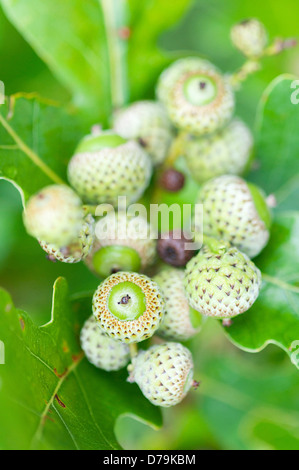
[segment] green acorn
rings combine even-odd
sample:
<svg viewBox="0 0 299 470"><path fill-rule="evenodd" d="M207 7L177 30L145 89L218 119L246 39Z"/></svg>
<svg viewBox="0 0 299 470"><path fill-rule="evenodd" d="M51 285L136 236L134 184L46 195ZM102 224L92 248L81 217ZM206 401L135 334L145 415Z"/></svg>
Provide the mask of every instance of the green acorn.
<svg viewBox="0 0 299 470"><path fill-rule="evenodd" d="M157 93L158 98L164 105L168 113L170 119L176 127L183 131L197 135L203 135L212 133L221 128L230 120L233 114L235 101L233 92L227 77L223 76L215 66L208 61L195 57L191 57L181 59L175 62L162 73L158 82Z"/></svg>
<svg viewBox="0 0 299 470"><path fill-rule="evenodd" d="M154 262L156 255L156 240L151 237L151 228L146 219L140 215L136 216L131 216L124 212L111 212L97 222L96 229L97 239L90 254L86 259L86 263L90 269L102 278L106 278L111 274L120 271L131 271L138 272L149 266Z"/></svg>
<svg viewBox="0 0 299 470"><path fill-rule="evenodd" d="M172 342L159 345L155 345L145 351L140 351L133 361L131 366L129 366L130 375L128 381L132 383L136 382L144 395L152 404L157 406L168 407L176 405L182 401L194 384L193 375L193 360L190 351L185 347L179 343L173 343Z"/></svg>
<svg viewBox="0 0 299 470"><path fill-rule="evenodd" d="M108 371L117 371L124 367L128 364L130 357L130 350L128 345L114 340L110 338L104 333L99 328L95 318L92 315L85 323L81 331L80 338L82 348L89 362L96 366L98 368Z"/></svg>
<svg viewBox="0 0 299 470"><path fill-rule="evenodd" d="M202 183L212 178L225 174L232 174L241 175L248 168L250 163L253 149L253 137L247 125L239 119L234 119L224 128L211 135L200 137L189 135L185 136L183 147L183 153L188 167L193 177L197 182Z"/></svg>
<svg viewBox="0 0 299 470"><path fill-rule="evenodd" d="M196 310L204 315L223 319L234 317L247 311L253 304L258 297L261 285L261 274L259 270L247 256L236 248L216 242L217 249L212 249L206 246L187 264L184 281L186 294L190 305Z"/></svg>
<svg viewBox="0 0 299 470"><path fill-rule="evenodd" d="M167 339L175 341L186 341L195 335L201 330L204 318L201 314L189 306L184 288L184 271L176 268L169 268L163 270L154 277L154 279L160 288L165 301L165 315L157 334Z"/></svg>
<svg viewBox="0 0 299 470"><path fill-rule="evenodd" d="M199 234L202 230L205 235L227 241L252 258L258 255L268 242L270 234L271 219L271 215L263 193L259 188L237 176L224 175L220 177L213 179L204 184L200 190L196 203L202 205L203 217L203 227L200 226L201 221L195 223L195 229Z"/></svg>
<svg viewBox="0 0 299 470"><path fill-rule="evenodd" d="M126 343L137 343L151 337L159 327L164 315L164 300L156 283L145 275L130 272L120 272L110 276L99 286L94 295L93 300L93 313L101 329L113 339Z"/></svg>
<svg viewBox="0 0 299 470"><path fill-rule="evenodd" d="M250 18L242 21L232 27L231 32L231 38L233 45L243 53L247 57L251 59L255 59L262 56L268 42L268 37L267 32L263 24L258 20L254 18Z"/></svg>
<svg viewBox="0 0 299 470"><path fill-rule="evenodd" d="M80 231L78 237L66 246L60 247L54 244L49 244L44 241L39 241L42 248L48 255L49 259L53 261L57 260L61 262L68 263L77 263L86 258L90 251L92 247L94 239L94 221L93 217L89 214L84 220Z"/></svg>
<svg viewBox="0 0 299 470"><path fill-rule="evenodd" d="M129 203L137 201L142 195L149 183L152 172L152 166L150 158L138 143L134 141L128 141L121 137L111 131L106 131L98 135L90 135L84 138L77 148L68 166L68 176L70 183L86 203L95 204L108 203L113 205L117 205L119 196L126 196Z"/></svg>
<svg viewBox="0 0 299 470"><path fill-rule="evenodd" d="M114 128L116 133L127 139L136 139L138 142L151 157L154 165L161 164L166 158L173 136L173 132L172 127L166 112L161 104L154 101L140 101L132 104L128 107L117 112L114 122Z"/></svg>
<svg viewBox="0 0 299 470"><path fill-rule="evenodd" d="M44 188L36 194L31 197L26 205L24 213L24 224L28 233L39 240L46 240L51 243L61 246L66 246L74 240L78 236L82 226L83 214L82 203L80 199L72 189L65 185L52 185Z"/></svg>

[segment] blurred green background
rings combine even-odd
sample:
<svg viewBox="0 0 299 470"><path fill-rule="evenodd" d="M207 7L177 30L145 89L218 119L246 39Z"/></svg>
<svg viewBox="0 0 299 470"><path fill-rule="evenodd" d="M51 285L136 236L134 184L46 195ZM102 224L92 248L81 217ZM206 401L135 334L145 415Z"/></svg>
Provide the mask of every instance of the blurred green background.
<svg viewBox="0 0 299 470"><path fill-rule="evenodd" d="M193 393L181 406L164 412L165 424L163 430L154 431L130 418L122 418L116 426L120 442L125 448L164 449L251 449L259 448L299 449L299 380L298 373L283 352L274 346L270 346L258 355L253 355L240 351L229 343L216 323L211 320L191 345L196 356L197 375L202 384L197 394ZM69 281L71 292L89 290L96 287L98 282L87 270L84 265L68 266L47 261L37 242L26 234L22 222L21 200L18 192L8 182L0 181L0 284L10 292L16 305L32 314L39 324L49 319L53 282L59 275L65 276ZM246 17L254 16L263 21L267 27L270 36L299 37L298 24L299 7L297 0L265 0L261 2L226 0L197 0L178 25L170 31L166 31L159 40L160 46L167 50L195 51L207 57L225 71L232 71L242 64L242 57L230 44L229 31L232 24ZM36 92L45 97L67 103L70 97L67 91L53 76L46 66L8 21L0 9L0 78L6 85L6 95L21 91ZM248 81L238 94L238 112L253 128L257 104L264 89L271 80L281 73L299 73L299 47L278 56L264 60L264 68Z"/></svg>

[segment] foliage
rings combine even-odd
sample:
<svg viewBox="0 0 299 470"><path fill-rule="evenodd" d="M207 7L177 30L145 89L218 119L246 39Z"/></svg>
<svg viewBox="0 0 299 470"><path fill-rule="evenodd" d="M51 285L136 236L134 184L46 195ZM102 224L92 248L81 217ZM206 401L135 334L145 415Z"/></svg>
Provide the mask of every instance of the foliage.
<svg viewBox="0 0 299 470"><path fill-rule="evenodd" d="M191 3L187 0L118 1L110 0L71 1L1 0L3 11L40 58L30 52L37 70L42 70L45 94L61 95L67 104L63 106L31 94L12 95L0 109L0 177L16 186L24 203L29 196L45 185L66 180L66 166L78 141L93 123L100 122L106 127L115 108L126 102L154 96L154 84L160 72L178 53L164 51L158 44L171 45L170 49L186 46L198 50L195 40L223 66L228 44L222 41L231 23L240 18L232 0L216 8L215 0L208 5L198 1L189 12L187 27L183 18ZM84 359L78 343L79 328L90 313L90 294L99 282L82 266L49 265L36 242L25 235L22 225L20 200L2 180L0 190L0 267L5 274L0 281L27 310L29 314L15 307L6 290L0 290L0 338L6 346L6 365L0 365L0 448L72 448L107 449L120 448L113 431L118 417L129 414L157 428L161 423L160 412L143 398L135 386L125 383L126 372L108 374L97 370ZM298 378L296 369L270 348L260 354L268 366L273 354L279 363L279 370L272 364L271 372L253 356L250 364L241 351L223 345L224 351L217 351L218 342L224 345L217 322L212 322L213 326L191 343L203 382L202 390L174 412L166 412L166 429L150 439L153 445L177 448L203 447L226 448L299 448L294 423L296 419ZM249 312L235 319L232 326L225 329L226 336L241 350L257 352L272 342L294 359L294 343L299 340L299 293L298 260L299 246L298 185L298 145L299 107L290 102L292 75L281 75L268 86L261 99L256 120L256 146L257 164L248 177L277 198L270 243L255 261L264 274L264 284L259 299ZM270 73L262 72L240 94L242 115L247 121L252 118L252 107L263 86L283 68L278 60ZM154 194L154 202L193 202L198 186L189 178L180 195ZM51 321L42 326L36 324L47 322L52 284L57 277L54 287ZM264 16L266 11L279 8L274 1L258 7ZM130 424L131 433L139 433L140 425ZM215 20L225 7L225 22ZM229 57L228 67L236 67L236 62ZM129 446L128 442L118 433L121 444ZM241 10L246 12L250 6L246 0ZM40 59L45 62L52 75L42 67ZM204 11L212 21L204 22ZM182 18L180 25L165 35ZM66 282L60 275L67 277L71 296ZM276 32L274 19L270 29ZM67 102L70 95L73 104Z"/></svg>

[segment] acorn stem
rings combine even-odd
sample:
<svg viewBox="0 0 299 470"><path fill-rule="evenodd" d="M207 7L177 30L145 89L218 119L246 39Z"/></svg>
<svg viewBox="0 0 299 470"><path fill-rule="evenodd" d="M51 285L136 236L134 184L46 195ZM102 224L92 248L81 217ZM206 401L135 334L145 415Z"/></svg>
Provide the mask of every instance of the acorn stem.
<svg viewBox="0 0 299 470"><path fill-rule="evenodd" d="M259 70L261 69L261 65L259 61L259 59L249 59L244 62L244 63L236 72L231 75L230 80L232 86L236 89L240 88L241 84L251 75L255 73Z"/></svg>
<svg viewBox="0 0 299 470"><path fill-rule="evenodd" d="M157 176L156 182L153 189L152 196L152 201L160 201L163 189L160 184L160 180L165 171L175 167L175 164L178 158L182 155L183 149L183 142L186 137L187 133L181 132L173 141L169 151L167 157L161 166L158 177Z"/></svg>
<svg viewBox="0 0 299 470"><path fill-rule="evenodd" d="M297 40L294 38L282 39L284 38L276 38L271 45L264 49L264 50L260 56L256 58L248 58L240 68L230 77L231 85L236 89L240 88L240 85L251 75L255 73L261 69L261 60L266 57L269 57L277 55L285 50L295 47L297 44Z"/></svg>
<svg viewBox="0 0 299 470"><path fill-rule="evenodd" d="M284 51L285 50L290 49L296 46L298 41L294 38L289 38L285 39L281 38L275 38L272 44L269 46L264 50L263 57L267 57L276 55Z"/></svg>
<svg viewBox="0 0 299 470"><path fill-rule="evenodd" d="M183 149L183 144L185 140L187 133L183 132L181 132L173 141L169 151L166 159L163 164L163 168L170 168L174 167L175 163L178 158L182 153Z"/></svg>
<svg viewBox="0 0 299 470"><path fill-rule="evenodd" d="M218 240L212 237L205 235L203 235L203 245L206 245L212 252L216 253L220 253L227 248L227 243Z"/></svg>
<svg viewBox="0 0 299 470"><path fill-rule="evenodd" d="M132 343L129 345L130 351L131 360L135 357L137 356L138 352L138 348L136 343Z"/></svg>

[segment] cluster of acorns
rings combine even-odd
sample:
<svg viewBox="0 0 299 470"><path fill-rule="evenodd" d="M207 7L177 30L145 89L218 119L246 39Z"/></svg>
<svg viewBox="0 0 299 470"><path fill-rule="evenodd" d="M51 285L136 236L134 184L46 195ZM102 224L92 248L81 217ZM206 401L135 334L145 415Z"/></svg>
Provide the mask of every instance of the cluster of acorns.
<svg viewBox="0 0 299 470"><path fill-rule="evenodd" d="M87 266L103 280L93 296L93 314L86 322L81 332L81 344L88 360L97 367L109 371L119 370L129 363L129 381L137 383L143 393L153 404L166 407L179 403L196 383L193 379L193 362L191 352L181 344L199 332L205 317L215 317L226 321L248 310L257 299L261 285L261 273L251 260L263 249L269 239L270 215L263 192L240 177L250 165L253 143L251 133L243 121L233 117L235 97L229 76L225 76L210 62L195 56L176 61L162 73L157 86L157 101L141 101L117 112L112 130L91 133L81 141L68 165L68 178L71 187L55 185L44 188L29 200L24 213L24 221L28 232L35 237L51 259L69 263L76 263L84 259ZM204 227L194 227L195 235L204 232L204 246L197 252L184 250L184 238L177 240L173 235L156 241L150 237L150 224L143 216L129 215L126 211L111 212L98 219L95 238L95 218L89 212L90 207L104 203L116 206L119 196L126 196L129 203L137 202L150 183L153 171L165 171L165 163L171 147L178 149L178 153L184 156L192 177L200 184L197 203L202 204ZM232 31L233 42L250 58L260 56L267 44L263 26L254 19L235 26ZM157 258L157 252L168 265L151 278L144 274ZM137 351L135 344L150 338L155 334L168 341L162 344L158 340L148 349Z"/></svg>

